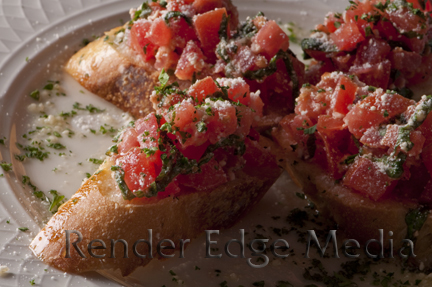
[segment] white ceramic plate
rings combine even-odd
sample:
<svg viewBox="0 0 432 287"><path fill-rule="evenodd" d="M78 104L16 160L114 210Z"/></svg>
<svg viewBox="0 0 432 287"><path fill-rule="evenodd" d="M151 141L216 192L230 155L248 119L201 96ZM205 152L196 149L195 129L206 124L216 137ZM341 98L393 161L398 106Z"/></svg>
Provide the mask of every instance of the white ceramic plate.
<svg viewBox="0 0 432 287"><path fill-rule="evenodd" d="M0 138L7 137L5 146L0 145L0 161L12 162L14 169L0 178L0 265L8 266L10 270L6 275L0 277L0 286L29 286L31 280L41 286L118 286L106 277L128 286L176 286L182 283L186 286L221 286L225 280L228 286L250 286L254 282L265 280L265 286L275 286L277 281L288 281L296 287L305 284L302 273L311 260L301 258L305 248L303 243L297 242L300 236L296 231L281 236L275 228L292 228L285 219L294 207L304 207L308 202L295 196L296 189L285 174L256 208L234 227L211 239L220 241L217 247L222 250L225 242L238 236L239 229L246 229L246 243L259 234L271 240L286 238L294 252L285 260L271 260L267 267L256 269L248 266L245 259L234 259L224 256L220 259L205 259L205 237L198 238L188 247L184 259L176 258L166 261L155 261L145 268L141 268L125 279L113 272L103 272L104 277L96 273L81 275L64 274L46 266L31 255L28 244L40 229L49 214L44 206L32 196L28 186L23 186L21 180L23 175L28 175L36 186L45 191L56 189L68 198L78 189L86 172L92 173L96 166L88 162L87 158L101 158L111 141L110 136L90 133L90 129L98 130L103 121L110 117L115 128L127 121L120 111L82 88L68 76L60 73L62 64L78 49L83 38L90 38L120 24L120 19L128 20L128 8L138 6L143 1L125 0L121 1L85 0L0 0L0 120ZM78 135L69 140L65 135L59 141L67 147L65 156L57 156L60 151L52 150L49 158L42 163L36 160L26 160L23 165L13 157L20 151L15 145L16 140L23 144L27 141L21 135L33 129L38 116L29 112L28 105L35 102L28 97L31 91L42 88L47 81L58 78L66 96L43 96L44 109L47 113L54 114L64 111L71 111L73 102L79 102L85 105L91 104L106 110L95 118L83 113L69 122L69 127L86 138ZM327 11L334 10L343 11L347 2L341 0L275 1L243 1L233 1L239 8L241 20L262 10L269 18L294 23L306 32L322 20ZM333 269L342 262L327 260L325 265ZM18 227L29 227L27 232L18 231ZM305 226L300 232L307 231ZM170 269L177 275L172 276Z"/></svg>

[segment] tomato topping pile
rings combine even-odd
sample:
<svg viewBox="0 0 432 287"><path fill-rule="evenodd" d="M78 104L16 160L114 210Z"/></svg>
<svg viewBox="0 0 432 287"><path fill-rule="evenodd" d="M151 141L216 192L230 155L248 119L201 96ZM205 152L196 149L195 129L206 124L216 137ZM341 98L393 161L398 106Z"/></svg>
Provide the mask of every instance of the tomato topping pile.
<svg viewBox="0 0 432 287"><path fill-rule="evenodd" d="M198 0L180 1L157 1L149 4L145 3L131 13L133 19L127 26L131 29L125 34L130 36L130 45L146 62L150 62L157 69L172 70L177 79L193 82L197 79L203 79L208 76L216 77L245 78L252 92L261 91L260 97L264 103L264 115L273 114L277 117L293 111L294 107L294 99L298 94L304 78L304 66L289 49L289 37L279 26L275 21L267 20L261 12L255 18L249 18L239 25L237 11L229 0L214 0L210 1Z"/></svg>
<svg viewBox="0 0 432 287"><path fill-rule="evenodd" d="M215 63L216 57L214 52L219 40L219 31L223 19L227 20L225 24L228 32L230 26L234 27L238 26L238 13L236 7L232 5L231 0L214 0L210 1L196 0L160 0L149 3L145 2L137 9L131 11L132 20L127 24L130 46L147 62L151 62L157 70L172 69L179 80L192 80L193 76L197 74L210 72L208 66Z"/></svg>
<svg viewBox="0 0 432 287"><path fill-rule="evenodd" d="M431 155L432 142L432 96L423 96L419 102L408 99L393 91L365 85L355 76L337 72L324 74L316 86L305 84L301 90L294 113L286 116L280 123L284 146L289 146L298 158L314 163L321 167L338 182L375 201L391 197L396 197L414 201L432 206L432 193L430 192L432 184L432 159Z"/></svg>
<svg viewBox="0 0 432 287"><path fill-rule="evenodd" d="M169 76L163 70L159 78L161 84L151 96L156 112L134 122L134 124L123 131L117 140L117 144L110 149L112 158L116 163L111 167L124 199L147 202L153 198L157 200L170 196L178 196L185 193L197 191L210 191L235 178L238 170L255 176L257 169L271 172L278 169L271 154L258 144L259 135L253 128L262 117L263 104L258 93L250 92L248 84L241 78L230 79L221 78L214 81L210 76L198 81L185 91L179 89L177 83L168 84Z"/></svg>
<svg viewBox="0 0 432 287"><path fill-rule="evenodd" d="M318 25L310 38L302 40L302 47L308 57L314 58L312 64L306 72L307 82L314 84L319 83L321 75L325 72L340 71L355 75L363 82L369 85L386 89L390 88L406 96L413 95L408 87L427 79L432 74L432 55L429 42L432 38L432 25L429 6L423 6L426 1L410 0L354 0L344 13L329 13L323 24Z"/></svg>
<svg viewBox="0 0 432 287"><path fill-rule="evenodd" d="M252 91L260 91L260 96L264 103L264 115L272 114L280 116L293 111L294 107L294 99L298 96L299 90L304 81L304 66L289 49L289 37L279 26L275 21L266 19L263 14L259 13L258 15L252 18L248 17L236 30L232 31L227 36L225 32L220 33L220 41L217 46L216 53L218 59L215 68L215 72L223 74L226 77L243 77L249 85Z"/></svg>

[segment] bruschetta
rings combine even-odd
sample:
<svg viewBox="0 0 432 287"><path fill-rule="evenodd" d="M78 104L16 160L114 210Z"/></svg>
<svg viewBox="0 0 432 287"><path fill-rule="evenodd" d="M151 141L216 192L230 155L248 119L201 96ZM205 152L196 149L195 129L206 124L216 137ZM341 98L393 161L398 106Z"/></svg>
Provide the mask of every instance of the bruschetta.
<svg viewBox="0 0 432 287"><path fill-rule="evenodd" d="M66 70L86 88L138 118L146 115L152 108L148 99L157 81L157 76L163 68L170 74L172 82L177 81L182 89L187 88L197 80L209 76L213 77L244 78L249 85L252 92L260 91L264 105L262 125L275 125L282 115L292 112L295 98L304 80L304 66L289 49L289 36L273 21L268 19L261 13L239 24L236 8L227 0L219 0L209 1L198 0L194 1L155 1L131 10L131 20L122 27L115 28L79 51L67 63Z"/></svg>
<svg viewBox="0 0 432 287"><path fill-rule="evenodd" d="M311 36L302 41L302 47L307 57L315 60L306 73L308 83L317 84L324 72L340 71L355 75L363 82L369 85L386 89L393 89L404 95L412 95L409 87L429 79L432 72L432 55L429 43L431 39L432 23L429 13L431 7L429 1L413 0L392 0L388 1L374 0L359 1L351 1L344 13L328 13L323 24L317 25Z"/></svg>
<svg viewBox="0 0 432 287"><path fill-rule="evenodd" d="M417 263L422 261L427 268L431 268L432 256L431 240L432 216L429 211L432 206L431 150L432 144L432 96L424 96L417 102L402 96L393 91L368 86L358 80L357 76L334 72L324 74L320 82L315 86L307 84L301 90L294 113L286 116L273 131L274 138L283 150L280 154L280 162L322 212L333 218L341 229L345 231L348 237L355 239L364 244L370 239L379 238L379 229L384 229L384 246L390 247L389 239L393 239L393 249L400 248L407 242L403 239L413 240ZM410 253L406 249L404 254Z"/></svg>
<svg viewBox="0 0 432 287"><path fill-rule="evenodd" d="M180 239L193 239L208 229L226 228L234 224L242 215L256 204L282 173L272 154L272 142L254 130L262 117L263 104L258 93L251 93L248 84L241 78L230 79L222 78L214 81L210 76L198 81L187 90L180 90L177 83L169 84L169 76L164 71L159 77L161 84L150 96L155 111L140 119L122 132L108 152L108 156L99 168L82 186L72 198L62 205L39 234L35 237L30 246L36 256L46 263L67 272L82 272L106 269L120 269L125 277L138 267L148 264L153 257L159 257L155 247L150 250L149 245L138 240L148 240L151 228L154 243L166 238L175 242L177 250L185 246L178 244ZM83 252L84 258L71 246L70 253L66 248L66 230L76 230L82 234L82 241L76 244ZM124 255L124 248L119 245L111 255L100 248L102 243L108 244L120 239L128 243L128 259ZM72 234L70 243L77 241L76 234ZM90 248L92 241L97 239L99 243ZM165 255L173 253L173 249L164 251Z"/></svg>

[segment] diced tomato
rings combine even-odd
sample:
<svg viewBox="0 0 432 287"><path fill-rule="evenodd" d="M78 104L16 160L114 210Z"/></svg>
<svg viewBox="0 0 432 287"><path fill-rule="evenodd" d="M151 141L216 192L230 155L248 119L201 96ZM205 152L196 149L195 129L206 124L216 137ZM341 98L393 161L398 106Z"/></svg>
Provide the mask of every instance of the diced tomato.
<svg viewBox="0 0 432 287"><path fill-rule="evenodd" d="M146 38L154 44L154 45L159 46L165 46L169 45L170 42L172 37L172 32L170 28L168 27L163 18L156 18L152 23L148 32L147 33Z"/></svg>
<svg viewBox="0 0 432 287"><path fill-rule="evenodd" d="M377 90L377 91L356 104L345 117L344 120L350 131L356 138L360 138L366 130L373 126L377 126L389 120L393 117L400 114L406 110L408 106L413 104L414 102L397 94L389 94L385 93L381 90Z"/></svg>
<svg viewBox="0 0 432 287"><path fill-rule="evenodd" d="M127 129L122 135L119 140L118 149L118 153L120 154L124 154L134 147L136 147L140 146L140 144L137 139L137 134L135 130L133 129Z"/></svg>
<svg viewBox="0 0 432 287"><path fill-rule="evenodd" d="M205 144L209 139L209 133L205 130L199 130L197 124L200 122L190 122L183 127L182 131L186 133L187 137L183 139L182 135L177 134L177 138L181 143L184 149L185 148L189 146L199 146Z"/></svg>
<svg viewBox="0 0 432 287"><path fill-rule="evenodd" d="M343 180L343 184L355 190L363 195L368 197L375 201L377 201L381 199L392 191L395 187L398 181L391 178L384 172L381 171L375 163L368 159L363 157L361 157L351 165L345 175Z"/></svg>
<svg viewBox="0 0 432 287"><path fill-rule="evenodd" d="M263 110L264 104L260 97L258 93L252 93L250 97L250 102L249 107L255 111L257 116L262 117L263 115Z"/></svg>
<svg viewBox="0 0 432 287"><path fill-rule="evenodd" d="M340 14L337 18L335 15L335 13L328 13L325 19L324 24L326 27L329 33L332 33L336 31L337 29L336 25L335 27L335 22L338 22L338 26L344 22Z"/></svg>
<svg viewBox="0 0 432 287"><path fill-rule="evenodd" d="M201 168L201 173L193 173L185 175L180 175L177 177L177 181L180 185L184 185L195 189L199 191L210 191L227 182L228 181L227 176L222 168L215 159L211 159L208 163L204 164Z"/></svg>
<svg viewBox="0 0 432 287"><path fill-rule="evenodd" d="M158 165L161 165L161 160L160 158L161 152L158 148L158 141L160 136L160 132L158 130L158 126L156 117L154 113L150 113L147 117L140 119L135 122L135 130L137 135L136 137L139 142L140 149L148 149L154 151L154 155L149 155L147 160L151 161Z"/></svg>
<svg viewBox="0 0 432 287"><path fill-rule="evenodd" d="M214 52L216 47L220 40L219 35L220 26L224 15L228 17L225 7L217 10L210 11L203 14L196 15L194 18L194 24L197 34L199 40L200 40L203 51L207 58L211 61L215 61L216 57ZM227 30L229 36L229 27Z"/></svg>
<svg viewBox="0 0 432 287"><path fill-rule="evenodd" d="M209 140L212 144L214 144L224 138L231 134L235 133L238 127L237 118L236 108L233 106L227 106L222 109L213 109L212 112L215 115L210 117L206 118L207 129Z"/></svg>
<svg viewBox="0 0 432 287"><path fill-rule="evenodd" d="M432 11L432 3L430 1L426 1L426 5L425 9L426 7L425 11L430 12Z"/></svg>
<svg viewBox="0 0 432 287"><path fill-rule="evenodd" d="M372 65L373 64L377 64L382 62L386 59L390 52L391 48L389 44L384 40L374 37L372 37L367 40L361 43L356 54L356 58L354 64L357 66L361 66L367 63Z"/></svg>
<svg viewBox="0 0 432 287"><path fill-rule="evenodd" d="M394 39L398 39L400 36L400 35L396 29L392 24L390 21L379 21L376 27L376 28L379 32L380 36L388 40Z"/></svg>
<svg viewBox="0 0 432 287"><path fill-rule="evenodd" d="M347 143L349 139L350 135L348 131L343 129L344 124L342 118L334 118L330 116L323 115L319 117L317 125L317 130L318 134L323 141L323 145L327 159L327 168L334 178L341 178L343 175L342 171L344 167L340 168L340 163L343 157L348 146Z"/></svg>
<svg viewBox="0 0 432 287"><path fill-rule="evenodd" d="M220 90L217 86L213 79L211 77L207 77L203 79L198 81L190 87L188 93L190 96L194 98L196 103L201 104L205 99L208 95L211 95Z"/></svg>
<svg viewBox="0 0 432 287"><path fill-rule="evenodd" d="M333 96L332 104L335 112L345 115L348 113L348 106L352 104L354 100L358 87L354 82L345 76L341 76Z"/></svg>
<svg viewBox="0 0 432 287"><path fill-rule="evenodd" d="M237 9L235 5L234 6L231 0L195 0L193 4L193 8L197 11L196 12L201 14L218 8L224 8L228 11L227 12L230 17L230 21L229 22L231 27L237 27L239 23L239 17Z"/></svg>
<svg viewBox="0 0 432 287"><path fill-rule="evenodd" d="M381 144L381 140L382 140L384 135L383 135L377 127L370 127L370 128L366 130L362 136L359 141L369 147L374 148L385 148L385 146Z"/></svg>
<svg viewBox="0 0 432 287"><path fill-rule="evenodd" d="M336 69L332 62L328 59L324 60L326 61L320 62L312 61L308 68L305 72L305 82L310 84L312 85L316 85L320 82L321 78L321 76L327 73L330 73L336 70ZM310 55L309 51L304 52Z"/></svg>
<svg viewBox="0 0 432 287"><path fill-rule="evenodd" d="M432 146L430 143L429 145L425 145L422 151L421 156L423 162L430 174L431 176L432 174Z"/></svg>
<svg viewBox="0 0 432 287"><path fill-rule="evenodd" d="M179 56L175 52L170 50L169 48L164 46L165 47L160 47L157 52L155 57L156 61L154 65L155 68L160 70L164 69L167 70L174 66L175 66L179 59Z"/></svg>
<svg viewBox="0 0 432 287"><path fill-rule="evenodd" d="M290 122L291 131L295 138L299 141L304 140L305 138L304 130L308 128L311 128L313 125L312 121L307 116L303 115L298 115L293 118L293 119L291 123Z"/></svg>
<svg viewBox="0 0 432 287"><path fill-rule="evenodd" d="M204 67L205 63L204 61L205 57L201 50L194 41L189 41L186 47L183 51L176 67L175 74L179 79L184 80L192 80L194 73L201 71Z"/></svg>
<svg viewBox="0 0 432 287"><path fill-rule="evenodd" d="M185 125L189 124L189 123L193 122L194 118L197 118L197 114L194 105L187 101L183 101L177 105L173 112L168 112L165 116L166 121L169 122L173 121L175 126L181 129L183 129Z"/></svg>
<svg viewBox="0 0 432 287"><path fill-rule="evenodd" d="M255 62L256 61L258 57L252 52L250 47L246 46L243 46L239 47L238 52L234 56L233 63L236 63L236 69L242 74L243 74L250 70L256 70L257 68Z"/></svg>
<svg viewBox="0 0 432 287"><path fill-rule="evenodd" d="M183 155L189 159L193 159L198 161L202 156L206 150L210 143L208 140L207 142L199 146L189 146L185 148L180 144L181 143L176 144L177 148L181 151Z"/></svg>
<svg viewBox="0 0 432 287"><path fill-rule="evenodd" d="M337 71L341 71L347 73L353 64L355 60L355 56L344 52L340 52L341 55L336 56L332 58L332 63L336 69ZM326 61L329 61L327 58Z"/></svg>
<svg viewBox="0 0 432 287"><path fill-rule="evenodd" d="M341 51L350 51L354 50L361 41L366 40L362 34L359 30L356 24L351 22L349 22L341 25L339 29L337 29L333 34L329 35L337 47Z"/></svg>
<svg viewBox="0 0 432 287"><path fill-rule="evenodd" d="M218 79L219 84L222 86L230 87L228 89L228 96L232 101L241 103L241 104L249 106L250 102L250 89L248 84L241 78L237 78L233 79L224 78L222 79Z"/></svg>
<svg viewBox="0 0 432 287"><path fill-rule="evenodd" d="M370 15L373 8L373 4L372 1L365 0L367 1L355 1L356 3L357 4L350 9L345 12L345 18L347 22L355 23L363 36L366 36L366 29L371 29L370 32L374 28L373 21L368 21L368 18L372 17Z"/></svg>
<svg viewBox="0 0 432 287"><path fill-rule="evenodd" d="M196 0L194 1L193 2L193 6L197 13L202 14L209 11L216 9L216 8L220 8L224 7L222 0Z"/></svg>
<svg viewBox="0 0 432 287"><path fill-rule="evenodd" d="M243 156L245 160L245 166L243 170L246 174L253 176L260 177L271 177L278 173L279 169L274 158L272 154L255 141L251 141L250 139L246 138L245 140L246 150Z"/></svg>
<svg viewBox="0 0 432 287"><path fill-rule="evenodd" d="M248 135L250 131L250 129L254 120L255 113L251 111L252 110L248 107L244 106L238 106L235 108L237 111L236 113L238 125L237 129L236 134L242 137Z"/></svg>
<svg viewBox="0 0 432 287"><path fill-rule="evenodd" d="M117 160L117 165L121 166L125 173L124 180L127 185L132 192L140 190L143 191L155 180L156 176L155 166L152 162L147 160L146 154L139 148L135 147L129 151L126 155L122 157Z"/></svg>
<svg viewBox="0 0 432 287"><path fill-rule="evenodd" d="M317 121L319 116L327 113L327 111L330 107L330 102L327 94L324 89L318 93L317 87L307 87L301 89L300 96L296 100L297 104L295 108L295 113L308 116L311 120Z"/></svg>
<svg viewBox="0 0 432 287"><path fill-rule="evenodd" d="M335 118L328 115L322 115L318 117L317 130L322 132L325 133L330 134L344 129L344 125L343 118Z"/></svg>
<svg viewBox="0 0 432 287"><path fill-rule="evenodd" d="M188 42L194 40L192 41L198 40L197 36L193 27L193 26L189 25L183 17L178 17L174 18L171 18L169 24L171 31L172 29L173 38L173 42L176 46L177 47L181 49L185 48Z"/></svg>
<svg viewBox="0 0 432 287"><path fill-rule="evenodd" d="M188 11L192 10L191 12L195 10L191 4L192 4L193 0L176 0L172 1L168 1L167 10L172 11L178 11L182 12L184 11Z"/></svg>
<svg viewBox="0 0 432 287"><path fill-rule="evenodd" d="M423 123L419 126L417 130L419 130L425 138L425 146L432 144L432 113L429 113L427 117Z"/></svg>
<svg viewBox="0 0 432 287"><path fill-rule="evenodd" d="M147 33L150 29L151 25L152 25L150 21L144 19L140 19L134 23L131 29L131 45L135 51L142 55L143 59L147 61L154 57L158 47L154 44L146 37Z"/></svg>
<svg viewBox="0 0 432 287"><path fill-rule="evenodd" d="M407 154L411 156L415 156L419 155L422 151L425 140L425 139L424 135L423 137L420 131L412 131L410 134L410 139L411 141L414 145L412 149L407 152ZM384 145L390 147L391 150L394 150L395 146L396 146L397 140L399 133L399 126L397 125L389 125L388 124L386 133L381 142ZM399 146L398 149L399 150L403 151Z"/></svg>
<svg viewBox="0 0 432 287"><path fill-rule="evenodd" d="M391 70L391 62L388 60L384 60L384 61L373 65L365 63L364 65L358 66L355 65L350 68L349 72L357 76L359 80L369 85L376 87L380 87L386 89L389 83Z"/></svg>
<svg viewBox="0 0 432 287"><path fill-rule="evenodd" d="M422 63L422 57L420 54L412 52L406 51L399 47L396 47L391 53L389 59L390 60L392 64L392 68L395 69L405 71L415 71Z"/></svg>
<svg viewBox="0 0 432 287"><path fill-rule="evenodd" d="M269 60L280 50L286 51L289 47L289 39L285 32L284 32L274 20L270 20L263 26L253 38L252 41L255 45L254 52L262 54Z"/></svg>

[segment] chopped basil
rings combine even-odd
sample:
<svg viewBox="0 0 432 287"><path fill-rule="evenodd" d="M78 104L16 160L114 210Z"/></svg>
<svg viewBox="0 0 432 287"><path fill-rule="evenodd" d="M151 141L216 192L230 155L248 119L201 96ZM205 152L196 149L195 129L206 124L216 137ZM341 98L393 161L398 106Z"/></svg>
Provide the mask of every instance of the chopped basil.
<svg viewBox="0 0 432 287"><path fill-rule="evenodd" d="M80 103L76 102L75 102L73 106L74 109L79 110L86 110L90 112L91 113L100 113L105 111L105 109L103 109L103 110L93 106L92 104L87 105L85 108L82 108Z"/></svg>
<svg viewBox="0 0 432 287"><path fill-rule="evenodd" d="M50 153L51 152L44 152L44 148L40 146L40 143L36 142L34 142L33 145L26 146L22 146L22 145L18 143L16 145L20 148L27 152L25 154L20 156L20 157L24 159L24 157L29 158L35 158L41 161L42 161L47 158Z"/></svg>
<svg viewBox="0 0 432 287"><path fill-rule="evenodd" d="M19 227L18 229L23 232L25 232L29 230L29 228L25 227Z"/></svg>
<svg viewBox="0 0 432 287"><path fill-rule="evenodd" d="M99 164L99 165L103 163L105 161L101 159L92 158L90 158L87 160L95 164Z"/></svg>
<svg viewBox="0 0 432 287"><path fill-rule="evenodd" d="M123 169L119 166L111 166L111 170L114 171L114 176L117 183L122 193L123 198L126 200L130 200L134 198L135 198L135 196L129 189L125 181L124 182L124 177L125 173Z"/></svg>
<svg viewBox="0 0 432 287"><path fill-rule="evenodd" d="M415 232L420 230L428 217L430 212L429 209L427 209L419 207L420 208L414 209L409 211L405 217L405 221L407 225L407 233L406 238L409 239L415 239L414 234Z"/></svg>
<svg viewBox="0 0 432 287"><path fill-rule="evenodd" d="M308 50L326 52L336 52L337 50L336 46L332 45L330 45L317 38L306 38L302 40L301 45L302 50L306 52Z"/></svg>
<svg viewBox="0 0 432 287"><path fill-rule="evenodd" d="M346 158L342 163L346 164L347 165L354 163L355 159L359 154L354 154L356 155L351 155Z"/></svg>
<svg viewBox="0 0 432 287"><path fill-rule="evenodd" d="M407 157L404 153L400 153L396 156L393 154L389 156L384 156L380 158L375 158L374 161L378 162L382 162L385 166L385 170L387 175L391 178L399 179L403 174L404 172L403 164L405 163Z"/></svg>
<svg viewBox="0 0 432 287"><path fill-rule="evenodd" d="M30 93L30 97L34 99L35 100L39 101L40 97L40 93L39 90L34 90L34 91Z"/></svg>
<svg viewBox="0 0 432 287"><path fill-rule="evenodd" d="M432 96L426 96L423 102L418 104L416 108L414 113L405 125L399 127L399 130L396 144L395 149L399 147L403 150L408 151L412 149L414 145L411 141L410 136L411 132L420 126L424 121L432 110Z"/></svg>
<svg viewBox="0 0 432 287"><path fill-rule="evenodd" d="M158 147L149 147L151 148L146 148L142 149L144 153L145 153L147 157L154 155L156 152L157 151L159 150Z"/></svg>
<svg viewBox="0 0 432 287"><path fill-rule="evenodd" d="M49 146L47 147L53 148L58 150L67 148L63 145L59 143L52 143L47 145Z"/></svg>
<svg viewBox="0 0 432 287"><path fill-rule="evenodd" d="M244 75L247 79L254 80L262 80L263 78L271 75L277 71L277 66L276 64L277 60L282 59L284 62L286 69L289 74L290 78L293 83L293 96L294 100L299 94L299 84L298 79L293 66L290 56L292 53L290 50L285 52L285 51L280 50L270 61L269 65L267 67L253 71L247 71Z"/></svg>
<svg viewBox="0 0 432 287"><path fill-rule="evenodd" d="M225 13L222 16L222 21L221 19L220 27L218 33L220 41L221 40L228 40L228 32L229 16L227 17Z"/></svg>
<svg viewBox="0 0 432 287"><path fill-rule="evenodd" d="M57 191L55 190L50 190L49 193L53 195L54 198L53 199L49 208L49 212L50 211L54 213L57 212L59 207L63 204L65 200L65 196L63 195L59 195Z"/></svg>
<svg viewBox="0 0 432 287"><path fill-rule="evenodd" d="M12 163L2 162L1 161L0 166L5 172L11 171L9 170L12 170Z"/></svg>
<svg viewBox="0 0 432 287"><path fill-rule="evenodd" d="M169 24L169 20L172 18L175 18L180 17L184 19L190 27L193 24L191 18L182 13L183 12L177 11L169 11L165 16L164 21L165 19L166 24L170 25Z"/></svg>
<svg viewBox="0 0 432 287"><path fill-rule="evenodd" d="M149 3L145 2L140 6L140 8L135 11L132 21L136 21L141 18L147 19L148 15L149 17L152 12L152 11L151 7L147 4Z"/></svg>
<svg viewBox="0 0 432 287"><path fill-rule="evenodd" d="M206 131L207 131L207 127L205 123L203 122L198 122L200 123L196 124L197 130L198 132L202 133Z"/></svg>
<svg viewBox="0 0 432 287"><path fill-rule="evenodd" d="M302 131L304 131L304 134L306 134L310 135L315 133L317 128L317 125L314 125L314 126L307 128L306 128Z"/></svg>
<svg viewBox="0 0 432 287"><path fill-rule="evenodd" d="M49 83L42 88L45 90L53 90L54 85L52 84L54 83Z"/></svg>

